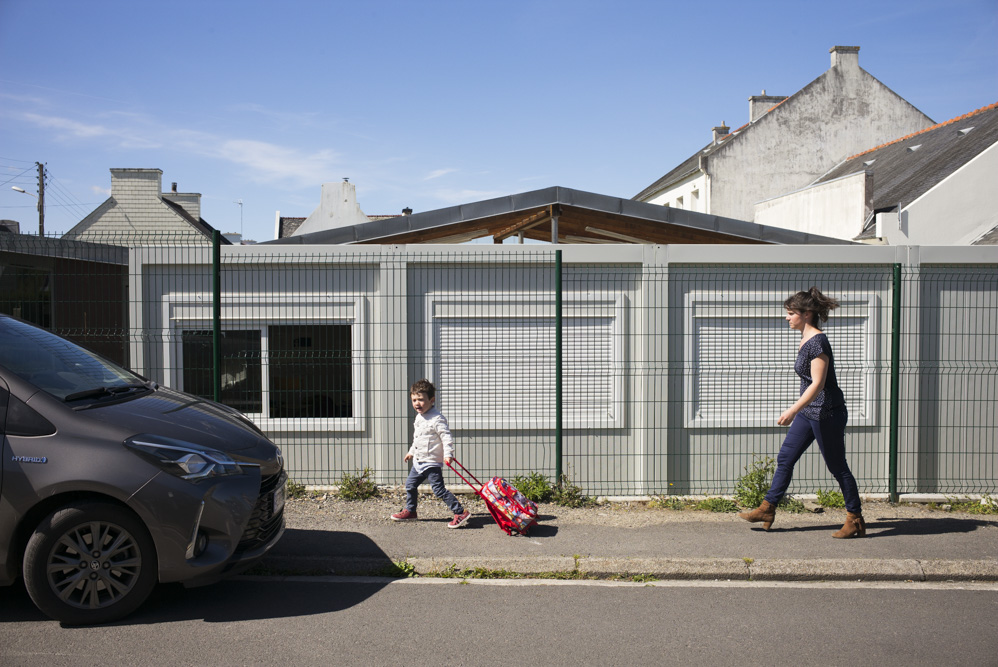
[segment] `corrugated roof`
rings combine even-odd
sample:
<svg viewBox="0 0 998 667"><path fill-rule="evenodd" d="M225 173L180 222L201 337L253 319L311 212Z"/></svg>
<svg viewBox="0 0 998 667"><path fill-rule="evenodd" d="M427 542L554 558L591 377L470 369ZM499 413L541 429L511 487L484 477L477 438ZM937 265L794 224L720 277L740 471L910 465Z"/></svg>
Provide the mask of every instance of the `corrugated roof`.
<svg viewBox="0 0 998 667"><path fill-rule="evenodd" d="M998 102L863 152L842 162L815 182L819 184L861 172L871 172L873 176L873 209L882 211L903 208L938 184L998 141ZM873 233L874 223L872 219L858 238L869 238Z"/></svg>

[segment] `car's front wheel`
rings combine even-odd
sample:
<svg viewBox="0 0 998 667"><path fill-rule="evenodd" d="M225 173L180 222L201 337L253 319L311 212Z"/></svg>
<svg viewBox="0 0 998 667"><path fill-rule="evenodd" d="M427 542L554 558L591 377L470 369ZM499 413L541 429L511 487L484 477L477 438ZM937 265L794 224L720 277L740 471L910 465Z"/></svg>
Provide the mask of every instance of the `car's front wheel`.
<svg viewBox="0 0 998 667"><path fill-rule="evenodd" d="M154 545L144 524L129 510L109 503L85 502L60 508L44 519L29 539L24 556L23 569L26 588L35 605L47 615L66 624L98 624L122 618L139 607L152 591L157 579L157 565Z"/></svg>

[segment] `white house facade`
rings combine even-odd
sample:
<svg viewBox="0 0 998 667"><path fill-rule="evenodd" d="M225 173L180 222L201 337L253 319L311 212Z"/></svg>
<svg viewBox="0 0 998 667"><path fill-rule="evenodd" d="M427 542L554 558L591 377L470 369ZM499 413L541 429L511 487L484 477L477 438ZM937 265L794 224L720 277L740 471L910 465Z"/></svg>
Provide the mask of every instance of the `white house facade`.
<svg viewBox="0 0 998 667"><path fill-rule="evenodd" d="M859 66L858 47L835 46L831 50L831 68L796 93L786 98L764 94L750 98L750 121L732 132L722 125L714 129L711 143L635 196L635 200L685 208L742 220L754 221L755 203L806 187L848 157L897 137L931 127L933 121Z"/></svg>
<svg viewBox="0 0 998 667"><path fill-rule="evenodd" d="M839 164L809 187L758 203L755 208L755 221L759 224L783 229L809 232L842 239L894 245L971 245L984 242L998 226L998 188L994 187L998 173L998 103L865 151Z"/></svg>

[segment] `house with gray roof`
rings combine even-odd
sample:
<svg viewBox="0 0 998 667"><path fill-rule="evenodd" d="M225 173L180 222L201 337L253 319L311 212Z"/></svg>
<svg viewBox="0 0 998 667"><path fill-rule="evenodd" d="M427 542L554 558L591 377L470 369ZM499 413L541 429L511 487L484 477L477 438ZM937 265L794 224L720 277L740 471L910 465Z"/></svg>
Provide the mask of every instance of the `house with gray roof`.
<svg viewBox="0 0 998 667"><path fill-rule="evenodd" d="M893 139L931 127L935 122L859 66L859 46L836 46L831 49L831 67L792 96L757 95L749 98L749 122L732 131L723 123L713 129L712 142L632 197L638 201L725 217L758 222L755 218L755 203L806 187L850 156ZM824 230L802 230L824 236Z"/></svg>
<svg viewBox="0 0 998 667"><path fill-rule="evenodd" d="M843 161L807 187L757 204L755 220L761 224L871 243L895 245L987 245L998 241L998 138L998 107L996 103L931 127L866 150Z"/></svg>
<svg viewBox="0 0 998 667"><path fill-rule="evenodd" d="M85 241L131 247L161 245L210 245L214 228L200 217L200 193L179 193L175 182L170 192L162 192L162 170L146 168L111 168L111 196L61 237L68 240ZM231 243L223 237L220 243L227 245Z"/></svg>

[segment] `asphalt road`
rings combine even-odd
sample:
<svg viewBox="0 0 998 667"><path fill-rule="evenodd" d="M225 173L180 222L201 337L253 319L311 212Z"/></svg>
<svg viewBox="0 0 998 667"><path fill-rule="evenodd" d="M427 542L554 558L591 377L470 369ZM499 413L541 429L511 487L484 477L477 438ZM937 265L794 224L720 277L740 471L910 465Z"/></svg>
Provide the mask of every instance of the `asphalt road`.
<svg viewBox="0 0 998 667"><path fill-rule="evenodd" d="M547 665L710 665L723 664L866 665L998 665L998 584L824 584L671 582L649 585L600 582L499 582L416 579L402 581L319 578L243 578L200 589L162 586L138 613L114 626L66 629L38 614L21 587L3 589L0 599L0 665L150 665L450 665L542 664Z"/></svg>

